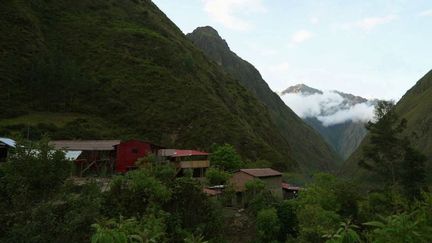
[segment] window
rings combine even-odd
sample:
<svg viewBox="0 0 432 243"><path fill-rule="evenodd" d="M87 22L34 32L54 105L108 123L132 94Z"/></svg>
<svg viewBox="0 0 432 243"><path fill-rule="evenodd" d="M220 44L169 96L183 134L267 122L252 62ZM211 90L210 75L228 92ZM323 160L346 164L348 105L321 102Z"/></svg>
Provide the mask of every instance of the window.
<svg viewBox="0 0 432 243"><path fill-rule="evenodd" d="M132 151L132 153L137 154L138 152L138 148L133 148Z"/></svg>

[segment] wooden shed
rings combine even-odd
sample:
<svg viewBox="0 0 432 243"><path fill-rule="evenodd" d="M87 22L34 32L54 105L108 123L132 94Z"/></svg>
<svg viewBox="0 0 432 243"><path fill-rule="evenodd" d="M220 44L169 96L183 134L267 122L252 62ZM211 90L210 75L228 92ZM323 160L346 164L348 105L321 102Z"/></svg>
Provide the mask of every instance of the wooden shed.
<svg viewBox="0 0 432 243"><path fill-rule="evenodd" d="M77 175L82 176L87 172L93 172L97 174L101 173L102 171L113 172L116 156L116 152L114 146L120 144L121 140L58 140L50 142L50 145L59 150L64 150L66 153L66 157L75 162L77 170Z"/></svg>
<svg viewBox="0 0 432 243"><path fill-rule="evenodd" d="M272 194L278 197L282 198L282 190L281 186L282 182L282 173L278 171L274 170L270 168L257 168L255 169L241 169L234 174L230 180L231 184L233 185L234 189L237 193L241 193L246 191L245 184L249 181L256 179L262 180L266 185L266 189L272 192Z"/></svg>
<svg viewBox="0 0 432 243"><path fill-rule="evenodd" d="M283 195L284 199L292 199L297 197L299 192L301 189L302 188L292 185L291 185L287 183L282 183Z"/></svg>

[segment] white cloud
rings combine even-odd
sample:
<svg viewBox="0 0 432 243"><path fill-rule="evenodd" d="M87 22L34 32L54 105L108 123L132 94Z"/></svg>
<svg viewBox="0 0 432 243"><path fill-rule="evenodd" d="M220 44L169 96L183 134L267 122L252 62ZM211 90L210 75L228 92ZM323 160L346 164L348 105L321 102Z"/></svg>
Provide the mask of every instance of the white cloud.
<svg viewBox="0 0 432 243"><path fill-rule="evenodd" d="M263 0L203 0L204 4L204 9L209 15L213 19L228 28L238 30L248 30L252 28L252 23L245 19L240 15L248 14L265 13L266 9L263 4Z"/></svg>
<svg viewBox="0 0 432 243"><path fill-rule="evenodd" d="M397 19L397 16L395 15L386 15L388 16L377 17L373 17L365 18L357 22L356 26L364 30L370 30L376 27L377 26L389 23Z"/></svg>
<svg viewBox="0 0 432 243"><path fill-rule="evenodd" d="M377 27L378 26L390 23L397 19L398 17L397 15L391 14L392 15L388 15L379 17L369 17L353 22L348 22L340 24L333 26L339 29L348 30L359 28L365 31L369 31Z"/></svg>
<svg viewBox="0 0 432 243"><path fill-rule="evenodd" d="M295 93L286 94L281 97L288 106L301 118L316 117L325 126L335 125L349 121L358 122L366 122L373 119L374 113L374 106L368 102L351 105L347 104L342 96L332 91L325 91L321 94L314 94L310 95Z"/></svg>
<svg viewBox="0 0 432 243"><path fill-rule="evenodd" d="M428 9L430 10L426 10L424 11L419 13L419 17L420 16L427 17L425 16L431 17L432 15L432 9Z"/></svg>
<svg viewBox="0 0 432 243"><path fill-rule="evenodd" d="M289 107L299 116L303 118L312 117L316 117L322 114L323 110L327 110L329 108L339 105L343 102L343 98L339 94L332 92L324 92L323 94L319 94L305 95L297 93L286 94L281 97Z"/></svg>
<svg viewBox="0 0 432 243"><path fill-rule="evenodd" d="M312 17L309 19L310 23L315 25L319 23L319 18L317 17Z"/></svg>
<svg viewBox="0 0 432 243"><path fill-rule="evenodd" d="M317 119L321 121L324 126L329 126L346 122L346 121L361 122L366 122L373 119L374 113L374 106L370 105L366 103L361 103L353 106L348 109L342 109L331 115L325 116L318 116Z"/></svg>
<svg viewBox="0 0 432 243"><path fill-rule="evenodd" d="M291 39L291 43L295 44L299 44L304 42L308 40L314 36L315 35L311 32L307 30L301 30L294 33Z"/></svg>

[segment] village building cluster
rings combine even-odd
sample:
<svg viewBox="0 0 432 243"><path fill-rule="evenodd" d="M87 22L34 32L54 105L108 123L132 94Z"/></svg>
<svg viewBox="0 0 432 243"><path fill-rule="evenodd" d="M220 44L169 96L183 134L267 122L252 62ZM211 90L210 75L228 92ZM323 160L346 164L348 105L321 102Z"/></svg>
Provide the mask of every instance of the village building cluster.
<svg viewBox="0 0 432 243"><path fill-rule="evenodd" d="M76 169L75 176L82 177L88 174L96 175L118 173L124 173L137 168L136 162L150 155L155 159L157 163L171 163L176 169L176 177L180 177L185 175L187 170L191 171L194 178L204 178L206 171L210 166L209 153L195 150L174 149L170 149L144 141L134 139L132 140L61 140L51 141L50 144L54 149L65 151L65 157L74 163ZM246 184L253 180L261 180L265 184L265 189L271 192L275 197L288 199L295 198L301 188L293 186L282 181L282 173L270 168L255 168L253 169L241 169L234 173L228 183L233 187L235 194L234 203L243 205L245 201ZM8 151L16 146L14 140L6 138L0 138L0 162L5 162L8 155ZM209 196L216 196L222 195L226 187L225 185L217 185L203 188L203 191Z"/></svg>

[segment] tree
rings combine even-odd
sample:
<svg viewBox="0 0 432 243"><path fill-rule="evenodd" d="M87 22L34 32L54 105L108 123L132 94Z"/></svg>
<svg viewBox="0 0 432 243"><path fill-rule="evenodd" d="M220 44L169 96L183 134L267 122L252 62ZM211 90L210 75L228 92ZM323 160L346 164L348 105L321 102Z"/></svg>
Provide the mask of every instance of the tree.
<svg viewBox="0 0 432 243"><path fill-rule="evenodd" d="M329 174L319 173L314 176L314 182L308 185L306 190L301 190L297 202L297 210L296 210L299 226L299 238L307 242L320 242L324 241L323 236L335 232L338 228L341 219L347 219L351 218L355 221L358 213L358 202L361 198L358 194L358 190L355 185Z"/></svg>
<svg viewBox="0 0 432 243"><path fill-rule="evenodd" d="M401 184L403 189L403 193L407 198L412 200L421 197L421 192L425 185L425 173L424 164L427 159L427 157L415 149L410 146L408 141L405 146L405 153L401 168L400 177L401 175Z"/></svg>
<svg viewBox="0 0 432 243"><path fill-rule="evenodd" d="M324 242L323 236L331 232L335 232L341 219L339 215L333 211L323 209L320 205L314 204L306 204L298 209L297 215L299 222L299 237L301 240L301 242Z"/></svg>
<svg viewBox="0 0 432 243"><path fill-rule="evenodd" d="M157 208L167 202L171 197L171 191L161 182L144 171L140 170L134 170L124 175L115 177L111 183L110 189L105 196L104 208L105 214L111 217L117 217L120 215L127 217L136 217L144 215L149 208Z"/></svg>
<svg viewBox="0 0 432 243"><path fill-rule="evenodd" d="M359 229L360 228L356 225L352 224L351 220L349 219L345 222L340 223L340 227L335 234L330 235L326 235L323 237L326 237L331 238L325 242L328 243L360 243L361 241L360 235L355 231Z"/></svg>
<svg viewBox="0 0 432 243"><path fill-rule="evenodd" d="M33 146L18 143L16 148L9 158L7 162L0 165L0 193L1 197L0 204L0 221L7 222L12 225L22 223L26 221L33 208L39 203L50 199L59 192L66 179L70 174L71 165L69 161L65 159L63 151L53 151L46 140L31 145ZM0 228L5 228L6 226Z"/></svg>
<svg viewBox="0 0 432 243"><path fill-rule="evenodd" d="M91 238L91 243L116 243L149 242L166 242L166 228L164 220L164 217L157 217L152 214L150 214L138 221L136 218L124 219L121 216L119 220L110 219L91 225L96 231Z"/></svg>
<svg viewBox="0 0 432 243"><path fill-rule="evenodd" d="M400 120L394 109L394 102L388 101L379 101L375 108L375 122L369 121L366 127L370 135L370 144L366 145L363 150L363 155L364 159L359 162L360 166L377 174L382 178L384 182L395 185L397 181L397 176L398 166L400 165L403 152L401 146L401 140L400 135L405 130L407 122L405 119Z"/></svg>
<svg viewBox="0 0 432 243"><path fill-rule="evenodd" d="M412 212L406 212L399 214L391 215L387 217L380 217L380 220L363 223L367 226L374 227L368 237L371 242L383 243L388 242L432 242L432 229L430 219L425 217L421 214L419 210L415 210Z"/></svg>
<svg viewBox="0 0 432 243"><path fill-rule="evenodd" d="M226 183L230 177L230 174L226 172L216 168L209 168L206 172L205 177L206 175L206 179L209 185L222 185L226 184Z"/></svg>
<svg viewBox="0 0 432 243"><path fill-rule="evenodd" d="M172 186L172 195L171 199L166 205L165 209L170 215L169 219L168 230L176 240L183 239L191 232L198 235L201 234L205 237L208 238L216 236L220 233L220 229L222 225L221 218L221 213L217 204L208 198L203 192L201 184L196 179L185 177L174 179Z"/></svg>
<svg viewBox="0 0 432 243"><path fill-rule="evenodd" d="M395 187L400 185L405 193L409 198L413 199L419 196L425 180L424 164L426 157L412 147L409 138L402 135L407 126L407 121L404 119L400 119L395 110L395 106L393 102L383 101L379 101L375 109L375 122L369 122L366 127L369 131L370 137L370 143L363 148L363 158L359 163L360 166L378 175L381 180L386 184Z"/></svg>
<svg viewBox="0 0 432 243"><path fill-rule="evenodd" d="M57 151L50 147L46 139L39 142L30 144L19 143L7 162L0 165L0 242L87 242L90 234L90 225L100 216L101 196L99 187L92 183L79 186L75 185L72 180L67 180L70 175L71 162L66 160L63 152Z"/></svg>
<svg viewBox="0 0 432 243"><path fill-rule="evenodd" d="M298 227L298 218L297 220L295 201L291 200L285 200L280 203L277 207L277 213L280 224L280 231L279 236L278 238L280 242L286 242L287 237L295 238L297 237L299 228Z"/></svg>
<svg viewBox="0 0 432 243"><path fill-rule="evenodd" d="M228 144L223 144L225 145L219 146L214 150L210 156L210 161L212 165L226 171L234 171L240 169L243 165L243 163L239 154L238 154L233 146Z"/></svg>
<svg viewBox="0 0 432 243"><path fill-rule="evenodd" d="M257 231L258 237L261 242L267 242L276 241L279 233L280 227L280 223L278 218L276 209L274 208L269 208L267 209L263 209L258 212L256 222Z"/></svg>

